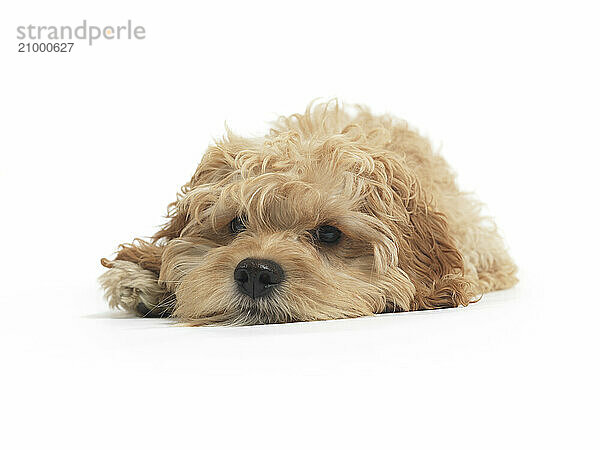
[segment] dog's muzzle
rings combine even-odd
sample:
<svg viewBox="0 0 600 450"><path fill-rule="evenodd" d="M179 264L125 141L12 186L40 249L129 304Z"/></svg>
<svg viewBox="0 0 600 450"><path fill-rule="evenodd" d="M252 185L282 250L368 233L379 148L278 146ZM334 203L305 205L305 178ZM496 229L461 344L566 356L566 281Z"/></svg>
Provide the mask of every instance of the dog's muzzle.
<svg viewBox="0 0 600 450"><path fill-rule="evenodd" d="M256 299L268 295L274 287L283 281L284 273L280 265L273 261L260 259L246 258L239 263L234 271L234 278L240 291L253 299Z"/></svg>

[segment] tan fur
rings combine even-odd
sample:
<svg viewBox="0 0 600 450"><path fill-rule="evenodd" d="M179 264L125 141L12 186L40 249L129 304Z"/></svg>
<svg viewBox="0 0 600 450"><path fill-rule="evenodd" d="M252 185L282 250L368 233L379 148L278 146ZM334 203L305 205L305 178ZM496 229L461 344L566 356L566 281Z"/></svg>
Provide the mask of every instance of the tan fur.
<svg viewBox="0 0 600 450"><path fill-rule="evenodd" d="M163 309L162 303L168 294L158 283L158 276L154 273L141 267L137 264L129 261L119 260L109 263L103 262L109 265L110 269L101 276L99 281L104 289L110 307L139 312L138 306L141 302L146 308L159 309L162 313Z"/></svg>
<svg viewBox="0 0 600 450"><path fill-rule="evenodd" d="M516 267L510 258L492 220L480 215L480 203L457 188L454 175L442 157L432 151L430 143L404 122L388 116L376 116L358 106L352 115L335 101L308 107L304 114L281 118L266 137L247 139L229 132L225 138L209 147L192 178L169 209L169 222L148 242L140 240L122 247L103 280L111 305L134 310L119 292L136 284L131 264L139 264L139 276L152 299L140 300L155 308L158 302L185 323L238 325L347 318L386 312L466 306L474 297L491 290L508 288L516 283ZM272 297L253 300L238 293L232 274L239 261L249 257L272 259L281 265L287 275ZM308 232L323 224L334 225L344 233L340 243L332 245L316 244ZM227 226L235 216L247 217L248 229L234 237ZM146 286L152 279L157 289Z"/></svg>

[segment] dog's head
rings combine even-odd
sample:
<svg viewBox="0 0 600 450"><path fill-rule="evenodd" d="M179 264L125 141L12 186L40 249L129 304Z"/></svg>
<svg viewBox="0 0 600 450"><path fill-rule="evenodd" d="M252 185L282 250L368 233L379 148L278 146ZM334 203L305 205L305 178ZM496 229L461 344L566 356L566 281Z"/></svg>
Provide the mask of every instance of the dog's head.
<svg viewBox="0 0 600 450"><path fill-rule="evenodd" d="M169 222L155 237L154 265L160 272L159 282L170 292L175 293L174 315L194 324L251 324L317 320L362 316L381 312L452 306L466 302L461 256L448 235L444 217L433 209L403 154L391 150L401 141L404 146L416 146L419 152L430 152L428 142L402 124L374 118L364 110L351 119L335 105L327 104L309 110L305 115L282 119L266 138L244 139L231 134L208 149L195 174L171 209Z"/></svg>

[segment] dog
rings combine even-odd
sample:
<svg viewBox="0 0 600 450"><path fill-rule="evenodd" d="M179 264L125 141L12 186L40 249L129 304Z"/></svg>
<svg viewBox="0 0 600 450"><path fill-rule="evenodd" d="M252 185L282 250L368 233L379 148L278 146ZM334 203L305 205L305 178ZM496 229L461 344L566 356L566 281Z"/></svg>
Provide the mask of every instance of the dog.
<svg viewBox="0 0 600 450"><path fill-rule="evenodd" d="M279 118L265 137L244 139L228 130L225 136L208 148L190 181L186 183L168 209L167 222L151 239L121 245L114 260L100 260L108 270L99 278L111 307L124 309L145 317L172 317L190 325L248 325L350 318L383 313L467 306L489 291L509 288L517 282L516 268L492 220L481 215L481 202L457 187L454 174L442 156L432 150L431 143L402 121L387 115L374 115L365 107L346 107L335 101L309 105L304 113Z"/></svg>

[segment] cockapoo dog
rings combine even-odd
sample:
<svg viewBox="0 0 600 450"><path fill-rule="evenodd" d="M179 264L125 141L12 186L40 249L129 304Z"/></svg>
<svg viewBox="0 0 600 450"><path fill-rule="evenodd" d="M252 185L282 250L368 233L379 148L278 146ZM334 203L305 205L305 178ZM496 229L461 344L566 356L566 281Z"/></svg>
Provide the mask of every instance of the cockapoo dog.
<svg viewBox="0 0 600 450"><path fill-rule="evenodd" d="M264 138L243 138L228 132L225 138L209 147L192 178L169 208L168 221L149 241L139 240L122 245L114 261L101 260L109 270L100 278L110 305L150 317L171 316L191 325L245 325L350 318L381 313L465 306L483 293L514 286L516 267L510 258L492 220L480 215L480 203L456 186L455 176L443 158L432 151L430 143L404 122L386 115L377 117L361 106L349 111L334 101L308 107L305 113L280 118Z"/></svg>

